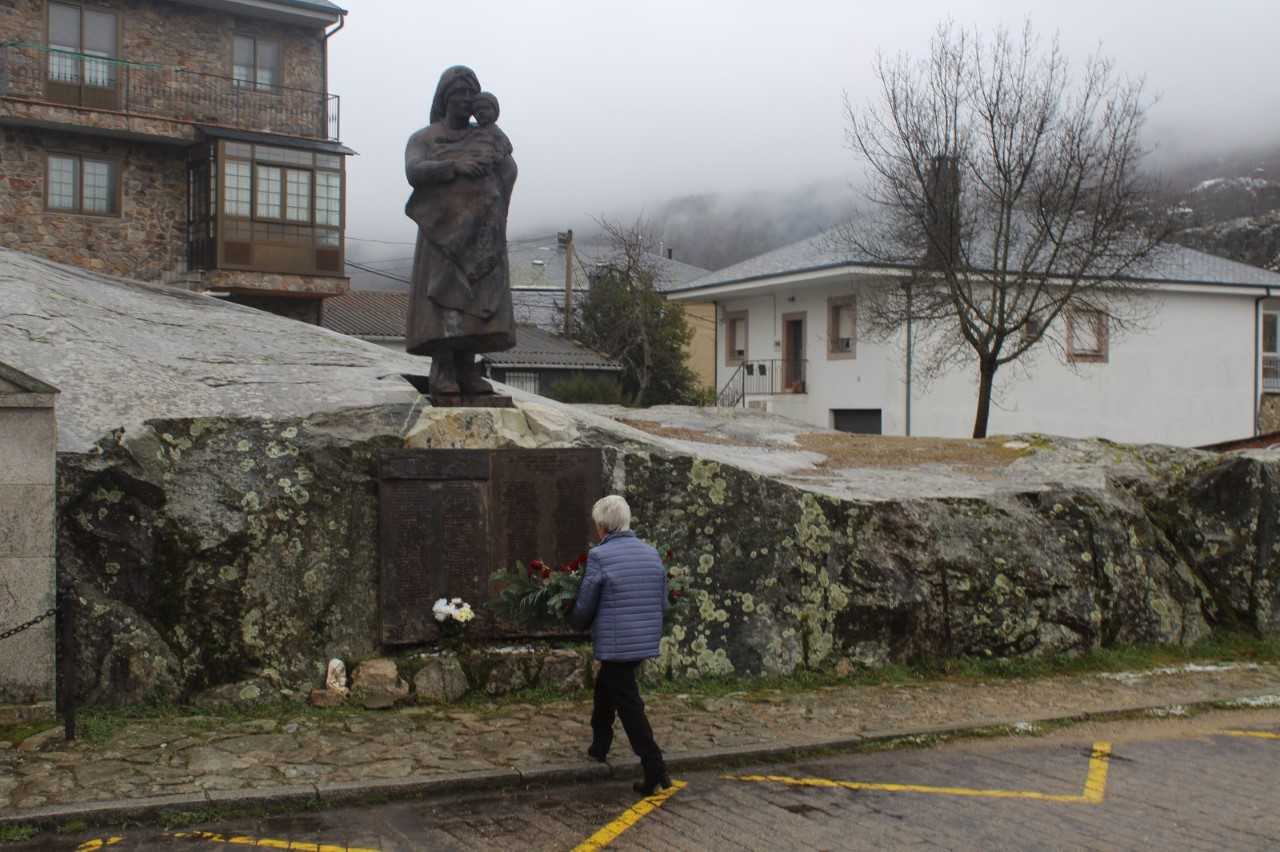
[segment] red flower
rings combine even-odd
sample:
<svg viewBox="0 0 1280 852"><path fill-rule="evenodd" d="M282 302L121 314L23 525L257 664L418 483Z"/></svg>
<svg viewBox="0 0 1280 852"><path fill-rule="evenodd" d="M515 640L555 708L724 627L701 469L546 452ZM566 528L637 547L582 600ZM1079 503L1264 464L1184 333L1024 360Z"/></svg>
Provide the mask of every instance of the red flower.
<svg viewBox="0 0 1280 852"><path fill-rule="evenodd" d="M665 556L664 561L671 561L673 557L673 550L667 549Z"/></svg>
<svg viewBox="0 0 1280 852"><path fill-rule="evenodd" d="M551 571L548 567L544 566L541 571L541 575L544 580L551 578Z"/></svg>
<svg viewBox="0 0 1280 852"><path fill-rule="evenodd" d="M580 554L574 564L577 568L586 564L588 560L588 556L585 552Z"/></svg>
<svg viewBox="0 0 1280 852"><path fill-rule="evenodd" d="M671 599L676 600L683 597L684 593L680 591L671 591Z"/></svg>

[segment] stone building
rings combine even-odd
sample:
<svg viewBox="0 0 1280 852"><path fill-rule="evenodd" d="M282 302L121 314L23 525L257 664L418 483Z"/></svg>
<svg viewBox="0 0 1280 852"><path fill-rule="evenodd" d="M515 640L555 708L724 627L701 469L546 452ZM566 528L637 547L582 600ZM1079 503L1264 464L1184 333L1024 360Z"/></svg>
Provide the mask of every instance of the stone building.
<svg viewBox="0 0 1280 852"><path fill-rule="evenodd" d="M352 152L339 143L339 100L327 92L328 39L344 25L345 11L324 0L10 0L0 18L0 245L110 274L228 293L231 300L317 323L321 300L348 290L344 259L345 159Z"/></svg>

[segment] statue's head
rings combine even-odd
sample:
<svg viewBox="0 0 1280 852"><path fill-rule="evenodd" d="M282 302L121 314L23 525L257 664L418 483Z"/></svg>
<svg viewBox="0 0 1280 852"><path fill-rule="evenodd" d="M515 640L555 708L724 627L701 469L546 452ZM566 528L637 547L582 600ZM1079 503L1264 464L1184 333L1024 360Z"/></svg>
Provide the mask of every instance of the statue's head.
<svg viewBox="0 0 1280 852"><path fill-rule="evenodd" d="M453 66L443 72L438 83L430 114L430 122L434 124L448 117L452 123L468 120L471 114L473 98L481 92L478 79L472 70L464 66Z"/></svg>
<svg viewBox="0 0 1280 852"><path fill-rule="evenodd" d="M477 94L472 100L472 113L480 126L488 126L496 123L500 113L498 99L493 93L485 91Z"/></svg>

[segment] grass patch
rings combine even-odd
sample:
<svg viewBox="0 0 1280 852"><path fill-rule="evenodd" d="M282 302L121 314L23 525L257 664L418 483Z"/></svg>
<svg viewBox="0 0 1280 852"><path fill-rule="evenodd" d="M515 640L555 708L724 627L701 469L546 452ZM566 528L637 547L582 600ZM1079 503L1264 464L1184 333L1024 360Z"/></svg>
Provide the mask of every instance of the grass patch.
<svg viewBox="0 0 1280 852"><path fill-rule="evenodd" d="M11 843L24 842L34 837L38 833L37 829L31 826L21 825L0 825L0 843Z"/></svg>
<svg viewBox="0 0 1280 852"><path fill-rule="evenodd" d="M4 741L16 746L29 737L60 726L59 720L47 720L27 722L9 726L0 726L0 741Z"/></svg>

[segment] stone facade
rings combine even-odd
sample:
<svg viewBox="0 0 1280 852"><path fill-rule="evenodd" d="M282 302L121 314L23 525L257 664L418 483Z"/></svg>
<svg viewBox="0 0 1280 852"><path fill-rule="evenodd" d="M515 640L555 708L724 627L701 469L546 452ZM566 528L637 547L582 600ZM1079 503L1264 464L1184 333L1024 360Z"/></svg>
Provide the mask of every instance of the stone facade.
<svg viewBox="0 0 1280 852"><path fill-rule="evenodd" d="M8 628L37 616L52 607L54 599L55 517L54 509L56 433L54 407L56 391L0 364L0 628ZM54 621L50 619L0 643L0 704L33 704L54 699Z"/></svg>
<svg viewBox="0 0 1280 852"><path fill-rule="evenodd" d="M34 126L5 129L0 140L0 245L104 273L169 283L183 277L187 266L187 151L179 143L198 141L197 125L218 125L261 132L328 138L324 27L262 20L158 0L103 0L94 6L116 12L120 21L120 59L132 64L118 68L118 101L113 108L90 109L48 102L44 88L48 55L35 47L2 47L6 77L0 91L0 115L12 124L29 122ZM45 210L46 158L49 151L91 154L119 161L122 177L119 215L87 216ZM318 298L338 294L349 288L346 278L245 272L216 271L190 277L191 282L212 289L288 295L260 307L315 323L318 319ZM261 92L233 86L233 40L238 34L278 42L282 90ZM45 42L47 3L43 0L10 0L0 20L0 40L39 45ZM51 125L66 126L66 132L44 129Z"/></svg>
<svg viewBox="0 0 1280 852"><path fill-rule="evenodd" d="M36 129L7 127L0 131L0 245L100 272L146 280L159 280L165 272L186 267L186 157L181 148L128 142ZM121 163L122 185L120 216L103 216L47 211L45 207L46 158L49 151L77 153L107 157Z"/></svg>
<svg viewBox="0 0 1280 852"><path fill-rule="evenodd" d="M233 39L237 34L269 39L280 43L282 87L319 93L325 90L323 28L318 24L313 28L246 17L158 0L98 0L93 7L116 12L121 22L120 60L185 71L229 80L232 76ZM47 0L8 0L4 16L0 16L0 41L14 41L29 44L45 43ZM146 91L170 90L190 86L190 91L175 100L191 101L197 88L208 84L193 77L187 80L165 78L145 87ZM10 89L10 95L38 97L43 93L38 85L26 91ZM135 100L133 106L146 106L145 97ZM273 128L243 128L269 131Z"/></svg>
<svg viewBox="0 0 1280 852"><path fill-rule="evenodd" d="M1280 394L1267 393L1262 395L1259 411L1259 420L1258 431L1263 434L1280 432Z"/></svg>

